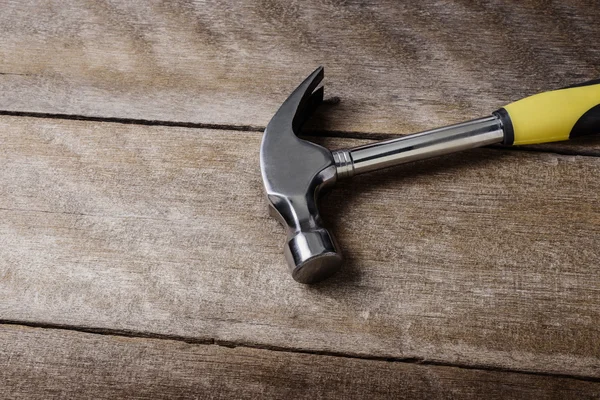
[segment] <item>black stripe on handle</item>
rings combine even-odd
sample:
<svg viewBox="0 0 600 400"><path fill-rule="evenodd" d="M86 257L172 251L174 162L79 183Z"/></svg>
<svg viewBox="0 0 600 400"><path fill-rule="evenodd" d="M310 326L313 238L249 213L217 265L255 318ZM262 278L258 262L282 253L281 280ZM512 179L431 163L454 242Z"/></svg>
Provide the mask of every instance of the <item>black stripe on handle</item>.
<svg viewBox="0 0 600 400"><path fill-rule="evenodd" d="M593 107L589 110L581 117L578 120L572 129L569 138L600 133L600 104Z"/></svg>
<svg viewBox="0 0 600 400"><path fill-rule="evenodd" d="M492 114L499 118L502 124L502 128L504 133L504 139L502 144L507 145L512 145L514 142L514 130L513 126L512 121L507 111L503 107Z"/></svg>

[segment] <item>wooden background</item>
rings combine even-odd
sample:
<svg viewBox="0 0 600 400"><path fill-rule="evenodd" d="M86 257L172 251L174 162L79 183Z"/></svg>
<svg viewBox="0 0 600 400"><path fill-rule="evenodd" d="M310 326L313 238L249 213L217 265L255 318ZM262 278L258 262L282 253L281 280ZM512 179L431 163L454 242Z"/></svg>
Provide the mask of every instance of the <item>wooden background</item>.
<svg viewBox="0 0 600 400"><path fill-rule="evenodd" d="M341 274L316 286L303 286L292 281L281 253L284 240L282 228L267 215L258 165L260 132L292 89L318 65L325 65L326 96L340 98L323 106L308 129L312 139L335 149L479 117L523 96L600 76L600 8L596 1L339 1L33 1L1 0L0 5L0 397L5 398L292 398L600 398L600 136L514 150L490 147L408 165L342 182L323 202L323 214L340 241L347 261Z"/></svg>

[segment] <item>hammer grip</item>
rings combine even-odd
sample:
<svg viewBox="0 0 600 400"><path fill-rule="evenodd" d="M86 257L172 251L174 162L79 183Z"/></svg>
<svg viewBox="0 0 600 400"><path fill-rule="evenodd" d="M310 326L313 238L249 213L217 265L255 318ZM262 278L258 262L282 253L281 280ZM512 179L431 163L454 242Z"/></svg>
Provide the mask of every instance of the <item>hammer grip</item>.
<svg viewBox="0 0 600 400"><path fill-rule="evenodd" d="M505 134L503 143L507 145L524 145L567 140L571 138L600 132L600 79L534 95L507 105L494 113L502 121Z"/></svg>

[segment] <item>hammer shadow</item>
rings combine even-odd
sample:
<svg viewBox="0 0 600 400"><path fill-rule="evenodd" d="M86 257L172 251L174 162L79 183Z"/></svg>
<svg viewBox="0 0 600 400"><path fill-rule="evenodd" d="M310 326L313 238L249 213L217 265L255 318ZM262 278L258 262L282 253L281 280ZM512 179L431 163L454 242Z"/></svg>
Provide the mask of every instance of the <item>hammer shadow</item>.
<svg viewBox="0 0 600 400"><path fill-rule="evenodd" d="M344 219L353 212L354 205L360 201L360 197L376 192L381 192L381 188L385 187L388 191L398 191L400 199L403 187L422 184L424 176L433 176L429 183L434 182L437 178L442 182L448 180L447 175L460 175L463 171L480 168L496 163L509 156L508 152L483 148L467 151L397 166L363 175L356 176L349 180L341 181L335 186L331 192L325 194L320 200L321 214L327 226L330 227L337 239L344 257L344 263L341 270L331 278L312 286L315 290L326 291L345 292L344 288L350 285L359 283L362 279L365 266L361 264L361 260L349 254L350 243L356 234L344 225ZM319 138L314 142L328 146L332 140L325 138ZM444 172L444 177L439 173ZM369 229L368 224L364 229Z"/></svg>

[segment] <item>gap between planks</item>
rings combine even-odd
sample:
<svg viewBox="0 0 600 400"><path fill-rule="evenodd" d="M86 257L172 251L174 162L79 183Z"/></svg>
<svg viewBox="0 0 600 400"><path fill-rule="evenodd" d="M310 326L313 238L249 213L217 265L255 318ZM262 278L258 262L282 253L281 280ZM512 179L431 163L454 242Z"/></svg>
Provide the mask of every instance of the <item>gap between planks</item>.
<svg viewBox="0 0 600 400"><path fill-rule="evenodd" d="M23 111L18 111L0 110L0 116L7 116L31 118L68 120L123 124L130 125L155 126L176 127L195 129L224 130L228 131L251 132L263 132L266 126L214 124L198 123L181 121L153 120L127 118L105 117L54 113L46 113ZM511 147L504 146L500 144L496 144L483 147L498 150L521 151L530 151L553 154L572 156L600 157L600 153L598 153L593 150L588 151L583 150L579 147L571 150L567 147L557 148L546 148L542 145ZM394 137L387 133L373 133L354 131L344 131L328 130L326 131L309 131L306 136L311 137L356 139L365 140L389 140ZM398 138L403 135L397 135Z"/></svg>
<svg viewBox="0 0 600 400"><path fill-rule="evenodd" d="M0 319L0 326L4 325L42 329L69 331L107 336L122 337L138 339L165 340L180 342L193 345L214 345L229 348L244 348L285 353L305 354L320 356L397 363L456 368L460 369L485 371L503 373L513 373L554 378L565 378L589 382L600 382L600 378L573 374L548 373L507 368L492 367L484 365L469 365L457 363L448 363L431 361L420 358L404 358L369 356L349 353L325 351L316 351L289 347L271 346L262 344L232 341L224 341L213 339L202 339L184 336L141 332L142 331L112 329L61 324L43 323Z"/></svg>

